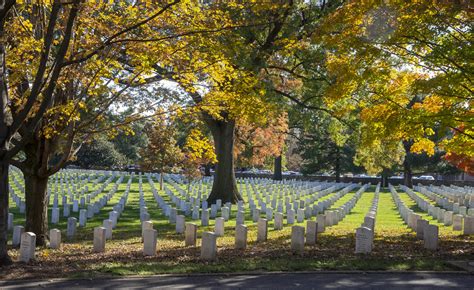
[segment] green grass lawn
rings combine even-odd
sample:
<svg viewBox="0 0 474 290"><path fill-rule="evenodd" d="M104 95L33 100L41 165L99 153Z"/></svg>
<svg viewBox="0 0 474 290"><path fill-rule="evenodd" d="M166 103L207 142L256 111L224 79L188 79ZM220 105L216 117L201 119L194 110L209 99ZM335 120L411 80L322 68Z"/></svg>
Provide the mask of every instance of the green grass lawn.
<svg viewBox="0 0 474 290"><path fill-rule="evenodd" d="M184 247L184 235L175 234L175 225L171 225L155 201L147 177L143 177L144 199L154 227L158 232L158 248L156 257L142 257L141 228L139 217L139 190L138 175L132 182L126 206L113 233L113 239L106 242L106 253L92 253L93 228L101 225L125 191L129 177L125 177L114 196L100 212L87 222L87 227L79 228L76 237L73 241L66 241L66 218L62 218L62 207L60 223L49 227L61 229L64 243L59 251L37 247L37 260L27 265L17 263L1 273L2 278L45 277L85 277L107 275L147 275L163 273L187 273L278 271L321 270L453 270L445 261L473 258L474 252L474 238L464 236L439 223L441 237L440 250L432 252L424 249L421 241L416 240L415 233L406 226L399 215L388 189L380 192L376 219L374 251L367 255L355 255L355 229L360 226L372 203L375 187L369 187L361 196L350 213L337 225L327 228L325 232L318 235L317 246L306 246L302 256L292 254L290 247L291 226L286 224L283 230L273 230L273 222L269 222L268 242L256 243L257 227L252 221L250 209L246 208L246 224L248 228L248 246L246 250L234 250L235 220L237 205L232 206L231 220L225 222L225 236L218 238L218 257L216 262L200 261L200 241L203 231L214 231L214 222L211 218L209 227L202 227L200 220L192 221L188 216L185 221L194 222L198 225L198 243L196 247ZM410 207L432 222L427 213L422 213L408 195L399 190L400 198ZM332 209L341 206L353 197L358 188L354 189L333 204ZM13 202L10 212L15 213L15 224L23 224L24 220ZM103 190L102 194L107 193L115 185L116 178ZM15 260L18 256L18 251L11 248L10 253ZM159 191L166 201L171 202L163 191ZM97 188L88 183L90 193ZM155 188L159 187L159 181L154 178ZM330 198L333 193L319 200ZM71 215L78 218L78 212Z"/></svg>

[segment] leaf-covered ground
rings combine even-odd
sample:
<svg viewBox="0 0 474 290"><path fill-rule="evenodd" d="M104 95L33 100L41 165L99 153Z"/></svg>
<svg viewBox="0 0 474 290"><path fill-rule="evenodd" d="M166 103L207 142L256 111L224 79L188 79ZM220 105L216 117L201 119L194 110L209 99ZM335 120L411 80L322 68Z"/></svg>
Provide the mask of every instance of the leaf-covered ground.
<svg viewBox="0 0 474 290"><path fill-rule="evenodd" d="M92 252L93 228L102 224L125 190L127 178L125 178L114 197L104 209L89 222L85 228L78 228L76 239L72 241L65 241L66 219L62 217L60 224L49 226L62 229L64 243L59 251L37 247L37 260L28 264L18 263L0 270L0 279L68 277L86 277L108 275L148 275L161 273L220 272L294 271L305 270L454 270L445 261L472 259L474 255L474 237L462 235L441 224L436 223L440 228L440 248L437 252L423 249L423 242L416 239L414 232L407 227L399 215L389 192L381 191L376 222L374 250L370 255L355 255L355 229L362 223L374 196L374 186L364 193L351 212L343 221L320 234L316 246L306 246L303 256L291 254L290 247L291 226L286 225L282 231L273 230L273 222L269 222L268 242L256 243L257 230L251 219L250 210L246 211L246 224L249 229L248 246L246 250L234 250L235 205L233 208L231 221L225 223L225 237L218 238L218 259L214 262L205 262L200 260L200 238L203 231L213 231L214 223L211 219L209 227L198 227L198 247L184 247L184 235L175 234L175 226L169 224L156 204L147 181L143 180L146 204L155 228L158 232L158 251L156 257L144 257L142 253L141 232L139 217L139 205L138 178L133 180L127 205L113 233L113 239L106 242L106 253L97 254ZM412 199L406 194L399 191L402 200L415 211L421 212ZM15 214L15 224L23 224L25 220L20 218L17 208L13 207L10 211ZM335 203L334 207L340 206L355 193L351 192ZM18 250L11 248L10 253L16 261L18 257ZM113 182L103 191L107 192L113 186ZM199 226L201 221L195 221Z"/></svg>

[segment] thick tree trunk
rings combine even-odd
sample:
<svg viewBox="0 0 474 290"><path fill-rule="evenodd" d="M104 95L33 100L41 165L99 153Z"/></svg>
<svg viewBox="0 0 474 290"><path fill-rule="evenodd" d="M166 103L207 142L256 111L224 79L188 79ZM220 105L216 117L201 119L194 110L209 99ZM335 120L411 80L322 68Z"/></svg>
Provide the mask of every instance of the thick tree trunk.
<svg viewBox="0 0 474 290"><path fill-rule="evenodd" d="M12 6L14 5L15 1L11 0L3 1L2 0L3 6L0 10L0 39L2 39L0 42L0 266L12 264L12 261L8 254L7 244L8 238L8 221L9 199L9 179L8 175L9 167L9 161L6 160L5 153L9 150L8 145L9 142L8 137L7 107L9 102L8 97L8 90L6 76L6 54L4 36L4 30L6 19Z"/></svg>
<svg viewBox="0 0 474 290"><path fill-rule="evenodd" d="M280 154L279 156L275 157L274 162L274 174L273 179L276 180L282 180L282 157Z"/></svg>
<svg viewBox="0 0 474 290"><path fill-rule="evenodd" d="M340 182L341 169L340 160L340 152L338 147L336 145L336 150L335 167L335 178L336 182Z"/></svg>
<svg viewBox="0 0 474 290"><path fill-rule="evenodd" d="M234 168L234 157L233 155L234 139L235 121L222 121L209 118L206 118L206 122L210 129L214 139L215 149L217 157L217 163L212 190L208 198L208 202L213 203L219 199L224 203L227 202L235 203L240 200L243 200L239 192L238 192Z"/></svg>
<svg viewBox="0 0 474 290"><path fill-rule="evenodd" d="M413 188L413 177L410 163L406 160L405 160L403 164L404 168L404 185L410 188Z"/></svg>
<svg viewBox="0 0 474 290"><path fill-rule="evenodd" d="M386 169L384 169L381 174L381 187L385 188L389 186L388 185L389 181L388 182L389 175L389 171Z"/></svg>
<svg viewBox="0 0 474 290"><path fill-rule="evenodd" d="M9 166L7 162L4 161L0 163L0 266L4 265L8 265L12 263L12 261L8 254L7 246L8 234L8 210L9 206L8 185L9 184L8 177L8 168Z"/></svg>
<svg viewBox="0 0 474 290"><path fill-rule="evenodd" d="M48 177L43 177L33 174L24 174L25 184L26 215L26 224L25 229L36 234L36 242L37 246L45 246L48 239L48 210L47 189Z"/></svg>
<svg viewBox="0 0 474 290"><path fill-rule="evenodd" d="M47 162L48 158L44 158L43 154L49 154L45 148L45 139L38 138L40 139L33 138L24 148L25 160L20 168L23 173L25 184L26 219L25 230L36 234L36 246L45 246L48 239L48 209L47 190L48 176L41 174L41 169L44 168L41 163L45 160Z"/></svg>

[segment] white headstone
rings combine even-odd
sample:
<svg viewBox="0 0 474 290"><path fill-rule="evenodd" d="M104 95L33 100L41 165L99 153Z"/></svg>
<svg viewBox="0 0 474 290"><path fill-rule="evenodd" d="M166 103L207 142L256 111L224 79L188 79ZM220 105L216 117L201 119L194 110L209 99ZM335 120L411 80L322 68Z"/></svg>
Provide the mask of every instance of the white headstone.
<svg viewBox="0 0 474 290"><path fill-rule="evenodd" d="M194 206L192 213L192 219L194 220L198 220L200 215L199 214L199 208L198 206Z"/></svg>
<svg viewBox="0 0 474 290"><path fill-rule="evenodd" d="M79 212L79 226L81 227L85 227L87 222L87 212L89 212L85 209L81 209Z"/></svg>
<svg viewBox="0 0 474 290"><path fill-rule="evenodd" d="M50 248L55 249L59 249L61 244L61 231L57 229L51 229L50 232Z"/></svg>
<svg viewBox="0 0 474 290"><path fill-rule="evenodd" d="M294 224L295 220L295 214L294 210L291 209L287 211L287 224Z"/></svg>
<svg viewBox="0 0 474 290"><path fill-rule="evenodd" d="M94 229L93 248L93 252L100 253L105 251L106 235L106 229L103 227L97 227L95 228Z"/></svg>
<svg viewBox="0 0 474 290"><path fill-rule="evenodd" d="M301 254L304 252L305 236L305 228L302 226L292 226L291 243L291 247L292 251L296 253Z"/></svg>
<svg viewBox="0 0 474 290"><path fill-rule="evenodd" d="M269 221L273 220L273 208L269 207L267 208L266 209L266 219Z"/></svg>
<svg viewBox="0 0 474 290"><path fill-rule="evenodd" d="M257 242L263 242L267 240L267 237L268 223L267 219L261 218L259 218L258 223L257 238Z"/></svg>
<svg viewBox="0 0 474 290"><path fill-rule="evenodd" d="M212 204L211 207L211 213L210 217L213 218L215 218L217 215L217 210L218 212L217 206L216 204Z"/></svg>
<svg viewBox="0 0 474 290"><path fill-rule="evenodd" d="M59 214L60 216L59 208L52 208L51 217L51 223L53 224L57 224L59 221Z"/></svg>
<svg viewBox="0 0 474 290"><path fill-rule="evenodd" d="M316 221L309 220L310 221L307 221L306 241L306 244L311 245L315 245L317 240L318 224Z"/></svg>
<svg viewBox="0 0 474 290"><path fill-rule="evenodd" d="M201 252L201 258L205 260L215 260L217 255L217 248L216 239L217 237L215 233L211 232L204 232L203 235L202 239Z"/></svg>
<svg viewBox="0 0 474 290"><path fill-rule="evenodd" d="M453 222L453 212L451 211L446 211L444 214L444 225L447 226L451 226Z"/></svg>
<svg viewBox="0 0 474 290"><path fill-rule="evenodd" d="M112 220L112 226L114 229L117 225L119 214L117 211L112 211L110 212L109 213L109 219Z"/></svg>
<svg viewBox="0 0 474 290"><path fill-rule="evenodd" d="M228 221L230 217L230 211L229 207L222 207L221 210L221 214L225 221Z"/></svg>
<svg viewBox="0 0 474 290"><path fill-rule="evenodd" d="M470 216L466 216L465 218L464 216L464 235L474 235L474 217Z"/></svg>
<svg viewBox="0 0 474 290"><path fill-rule="evenodd" d="M224 236L224 227L225 221L223 217L220 217L215 219L215 235L218 236Z"/></svg>
<svg viewBox="0 0 474 290"><path fill-rule="evenodd" d="M113 224L112 220L108 219L107 220L103 220L103 226L106 230L106 239L112 239L112 236Z"/></svg>
<svg viewBox="0 0 474 290"><path fill-rule="evenodd" d="M203 209L201 213L201 225L204 226L209 226L209 219L210 213L210 209Z"/></svg>
<svg viewBox="0 0 474 290"><path fill-rule="evenodd" d="M70 205L66 203L66 204L63 205L63 216L65 217L69 217L70 213Z"/></svg>
<svg viewBox="0 0 474 290"><path fill-rule="evenodd" d="M178 215L176 218L176 233L181 234L183 234L185 230L185 216L183 215Z"/></svg>
<svg viewBox="0 0 474 290"><path fill-rule="evenodd" d="M236 225L245 224L245 212L240 210L237 212L236 221Z"/></svg>
<svg viewBox="0 0 474 290"><path fill-rule="evenodd" d="M429 223L428 221L423 219L419 219L418 221L417 219L416 235L417 239L422 240L424 237L424 230Z"/></svg>
<svg viewBox="0 0 474 290"><path fill-rule="evenodd" d="M247 237L248 229L246 225L241 224L236 226L235 237L235 248L238 249L245 249L247 245Z"/></svg>
<svg viewBox="0 0 474 290"><path fill-rule="evenodd" d="M258 208L254 208L252 211L252 220L253 222L257 222L260 216L260 210Z"/></svg>
<svg viewBox="0 0 474 290"><path fill-rule="evenodd" d="M170 211L169 221L171 224L175 224L176 223L177 209L175 208L171 208Z"/></svg>
<svg viewBox="0 0 474 290"><path fill-rule="evenodd" d="M369 228L373 231L371 232L374 232L375 226L375 218L369 216L365 216L364 219L364 225L362 225ZM415 228L416 230L416 226L415 224Z"/></svg>
<svg viewBox="0 0 474 290"><path fill-rule="evenodd" d="M67 226L67 230L66 237L70 239L74 237L76 232L77 220L75 217L69 217L68 219Z"/></svg>
<svg viewBox="0 0 474 290"><path fill-rule="evenodd" d="M462 231L463 220L463 216L459 214L457 214L453 216L453 230L456 231Z"/></svg>
<svg viewBox="0 0 474 290"><path fill-rule="evenodd" d="M424 246L426 249L435 250L438 248L438 226L428 224L423 231L424 233Z"/></svg>
<svg viewBox="0 0 474 290"><path fill-rule="evenodd" d="M373 239L373 233L371 229L366 227L358 227L356 231L356 245L355 252L356 254L361 253L365 253L363 254L369 253L372 251Z"/></svg>
<svg viewBox="0 0 474 290"><path fill-rule="evenodd" d="M19 247L21 242L22 235L24 232L24 227L19 225L15 226L14 225L13 231L12 246L15 247Z"/></svg>
<svg viewBox="0 0 474 290"><path fill-rule="evenodd" d="M149 229L153 229L153 223L150 221L144 221L142 224L142 242L144 239L144 235L145 231Z"/></svg>
<svg viewBox="0 0 474 290"><path fill-rule="evenodd" d="M304 222L305 215L304 214L304 209L299 208L297 211L297 222L300 223Z"/></svg>
<svg viewBox="0 0 474 290"><path fill-rule="evenodd" d="M79 205L78 200L74 200L73 203L73 212L75 212L75 213L79 211Z"/></svg>
<svg viewBox="0 0 474 290"><path fill-rule="evenodd" d="M26 232L21 235L20 257L20 261L23 262L28 263L30 260L35 259L36 237L35 234L31 232Z"/></svg>
<svg viewBox="0 0 474 290"><path fill-rule="evenodd" d="M325 228L326 218L326 216L322 214L318 214L317 216L318 232L319 233L320 233L324 232Z"/></svg>
<svg viewBox="0 0 474 290"><path fill-rule="evenodd" d="M156 255L157 239L157 230L153 229L146 229L144 232L144 243L143 254L146 256L152 256Z"/></svg>
<svg viewBox="0 0 474 290"><path fill-rule="evenodd" d="M192 223L186 223L185 228L185 246L196 246L197 236L197 225Z"/></svg>
<svg viewBox="0 0 474 290"><path fill-rule="evenodd" d="M279 230L283 229L283 214L279 212L276 212L275 215L274 224L274 228L275 230Z"/></svg>

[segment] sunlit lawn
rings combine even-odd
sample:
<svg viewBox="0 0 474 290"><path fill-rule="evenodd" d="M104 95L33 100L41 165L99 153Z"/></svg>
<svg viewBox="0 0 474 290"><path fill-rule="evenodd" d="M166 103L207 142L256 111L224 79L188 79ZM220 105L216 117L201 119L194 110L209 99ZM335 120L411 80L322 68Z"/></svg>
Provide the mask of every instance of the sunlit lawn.
<svg viewBox="0 0 474 290"><path fill-rule="evenodd" d="M101 226L114 205L118 203L125 190L129 176L124 178L112 200L92 219L88 220L86 228L79 228L75 240L66 241L66 218L62 218L62 207L60 223L49 227L61 229L64 243L61 250L37 249L37 260L28 265L17 264L0 274L7 278L34 277L58 277L111 275L146 275L162 273L272 271L317 270L452 270L445 261L472 258L474 251L474 238L462 236L460 232L455 232L441 224L435 223L440 227L441 239L441 250L433 252L424 249L421 241L416 240L415 235L403 222L388 191L381 191L376 219L374 251L368 255L355 255L355 229L360 226L372 203L375 187L370 187L360 198L350 213L345 219L318 236L317 246L307 246L303 256L294 255L290 250L291 225L286 225L281 231L273 230L273 222L269 222L268 242L256 244L257 228L252 221L250 209L246 208L246 224L248 228L248 247L245 251L234 249L235 221L237 206L233 204L231 218L225 225L225 236L218 238L218 259L214 262L204 262L200 260L200 238L203 231L213 231L215 222L211 218L209 227L202 227L200 220L185 219L198 225L198 247L184 247L184 236L175 233L175 225L171 225L158 207L146 177L143 178L144 198L154 226L158 231L158 248L156 257L143 257L139 216L139 193L138 176L133 179L126 207L113 234L113 239L106 242L106 253L97 254L92 252L93 227ZM331 205L333 209L342 205L353 197L358 188L356 188ZM408 195L399 190L402 200L415 211L420 212ZM23 224L24 220L13 203L10 212L15 213L15 224ZM117 180L113 180L96 199L111 189ZM19 251L11 248L10 253L16 259ZM169 203L169 199L163 190L159 192ZM96 189L89 183L89 192ZM70 213L79 220L79 213ZM158 180L154 179L155 187L159 187ZM422 213L423 217L431 220L427 215ZM329 198L333 193L323 198Z"/></svg>

